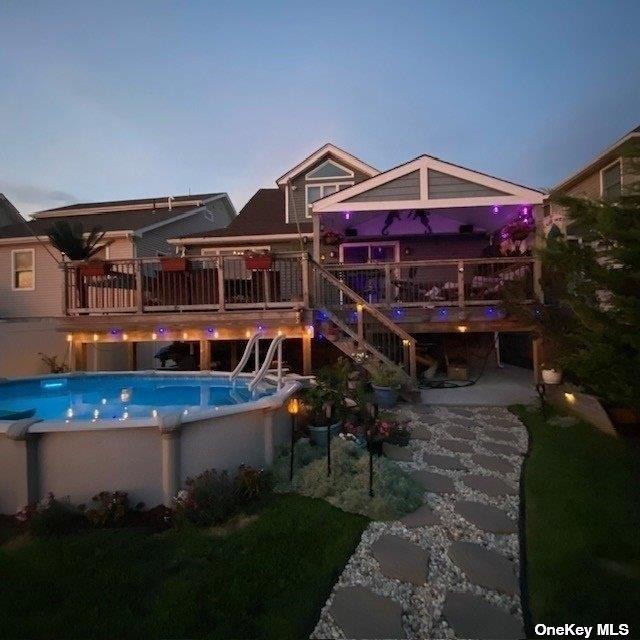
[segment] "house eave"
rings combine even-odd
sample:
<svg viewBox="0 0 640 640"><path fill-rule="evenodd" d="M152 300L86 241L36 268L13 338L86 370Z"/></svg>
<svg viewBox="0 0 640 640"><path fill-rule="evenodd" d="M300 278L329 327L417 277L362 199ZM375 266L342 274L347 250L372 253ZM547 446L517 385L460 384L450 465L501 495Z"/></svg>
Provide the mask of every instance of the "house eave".
<svg viewBox="0 0 640 640"><path fill-rule="evenodd" d="M217 244L224 245L233 245L248 242L277 241L295 240L301 236L307 238L313 238L313 232L303 232L303 233L253 235L243 236L230 236L210 237L188 238L173 238L166 241L173 245L183 246L190 245L203 245L201 244L213 245Z"/></svg>

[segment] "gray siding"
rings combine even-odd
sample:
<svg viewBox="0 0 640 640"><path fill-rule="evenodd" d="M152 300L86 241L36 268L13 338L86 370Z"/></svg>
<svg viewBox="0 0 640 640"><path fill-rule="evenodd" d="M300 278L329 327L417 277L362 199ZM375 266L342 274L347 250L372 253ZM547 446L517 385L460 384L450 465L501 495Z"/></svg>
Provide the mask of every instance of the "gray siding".
<svg viewBox="0 0 640 640"><path fill-rule="evenodd" d="M495 189L430 169L428 171L428 185L429 199L461 198L506 195L506 193Z"/></svg>
<svg viewBox="0 0 640 640"><path fill-rule="evenodd" d="M382 185L375 187L348 200L345 202L362 202L385 201L420 200L419 170L413 172Z"/></svg>
<svg viewBox="0 0 640 640"><path fill-rule="evenodd" d="M155 256L159 253L171 255L175 253L175 247L167 243L168 239L196 233L209 231L226 227L233 217L224 200L214 200L201 209L198 213L187 218L170 223L149 231L136 238L136 256L141 257Z"/></svg>
<svg viewBox="0 0 640 640"><path fill-rule="evenodd" d="M319 160L312 166L307 169L301 174L291 181L288 194L289 198L289 222L294 226L296 219L296 214L300 222L310 217L306 209L306 184L337 183L352 183L356 184L369 178L367 175L328 154ZM305 179L305 175L310 172L316 167L325 162L329 158L334 159L337 163L350 169L354 172L354 178L349 178L318 180L312 180L308 182Z"/></svg>

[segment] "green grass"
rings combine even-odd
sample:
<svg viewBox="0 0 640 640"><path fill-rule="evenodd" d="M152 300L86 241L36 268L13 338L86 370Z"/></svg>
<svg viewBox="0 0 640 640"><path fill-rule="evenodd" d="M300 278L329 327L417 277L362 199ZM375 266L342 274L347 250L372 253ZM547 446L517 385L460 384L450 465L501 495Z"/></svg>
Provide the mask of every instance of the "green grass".
<svg viewBox="0 0 640 640"><path fill-rule="evenodd" d="M270 498L255 522L221 539L202 529L190 528L153 535L127 530L94 531L55 539L31 541L22 547L7 545L0 547L0 638L230 638L307 638L337 577L356 546L368 521L365 517L344 513L323 501L292 495Z"/></svg>
<svg viewBox="0 0 640 640"><path fill-rule="evenodd" d="M626 623L631 625L630 637L640 637L640 486L640 456L637 449L624 440L607 436L584 422L564 428L547 424L539 413L529 413L522 407L514 407L514 411L528 427L532 441L530 457L526 465L525 478L527 564L528 585L533 623L593 625L599 623Z"/></svg>

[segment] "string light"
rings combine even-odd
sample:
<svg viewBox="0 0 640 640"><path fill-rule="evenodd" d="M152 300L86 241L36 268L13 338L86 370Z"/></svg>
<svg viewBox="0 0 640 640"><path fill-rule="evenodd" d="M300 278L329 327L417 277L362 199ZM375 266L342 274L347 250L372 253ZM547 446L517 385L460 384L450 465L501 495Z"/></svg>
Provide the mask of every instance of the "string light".
<svg viewBox="0 0 640 640"><path fill-rule="evenodd" d="M157 341L157 337L158 337L156 333L154 332L152 332L151 335L151 339L155 341L156 339Z"/></svg>
<svg viewBox="0 0 640 640"><path fill-rule="evenodd" d="M187 331L183 331L182 333L182 337L184 340L188 339L188 335L189 335Z"/></svg>
<svg viewBox="0 0 640 640"><path fill-rule="evenodd" d="M99 334L95 333L94 332L93 337L94 342L98 341L99 339Z"/></svg>
<svg viewBox="0 0 640 640"><path fill-rule="evenodd" d="M251 334L250 330L246 330L245 335L245 336L247 339L250 338Z"/></svg>
<svg viewBox="0 0 640 640"><path fill-rule="evenodd" d="M69 333L66 337L67 342L71 342L73 339L73 335Z"/></svg>
<svg viewBox="0 0 640 640"><path fill-rule="evenodd" d="M308 325L306 329L307 335L311 338L315 337L314 336L314 326L312 325Z"/></svg>
<svg viewBox="0 0 640 640"><path fill-rule="evenodd" d="M128 334L124 333L122 335L122 339L123 341L127 341L128 339Z"/></svg>
<svg viewBox="0 0 640 640"><path fill-rule="evenodd" d="M458 325L457 328L458 331L462 333L466 332L468 329L469 328L465 325Z"/></svg>

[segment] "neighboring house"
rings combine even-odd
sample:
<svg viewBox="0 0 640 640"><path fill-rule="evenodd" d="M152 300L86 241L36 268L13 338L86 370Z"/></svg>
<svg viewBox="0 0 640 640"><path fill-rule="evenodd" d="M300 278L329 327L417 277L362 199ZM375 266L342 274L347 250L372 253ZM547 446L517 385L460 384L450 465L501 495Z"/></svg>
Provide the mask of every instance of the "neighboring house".
<svg viewBox="0 0 640 640"><path fill-rule="evenodd" d="M11 225L23 223L24 219L14 205L7 199L5 195L0 193L0 227L5 227Z"/></svg>
<svg viewBox="0 0 640 640"><path fill-rule="evenodd" d="M96 225L105 231L105 248L95 257L112 260L114 275L106 279L117 282L114 298L121 303L124 298L127 285L125 272L140 260L155 260L158 255L173 254L174 248L167 243L167 239L185 231L202 232L226 226L235 216L235 210L226 193L210 193L194 195L77 204L36 213L26 222L11 205L0 199L0 376L19 376L47 372L41 354L58 357L58 363L69 363L69 351L63 323L70 291L68 263L49 243L47 233L54 222L81 223L86 234ZM115 346L94 348L90 355L94 367L108 370L130 368L128 354ZM140 362L152 367L154 350L150 349ZM100 295L101 288L88 287L94 296Z"/></svg>
<svg viewBox="0 0 640 640"><path fill-rule="evenodd" d="M598 200L614 201L622 195L630 193L640 179L639 170L640 158L634 158L635 152L640 151L640 125L626 134L580 169L554 187L550 192ZM544 215L544 229L546 233L555 225L562 234L575 235L577 231L566 218L563 208L559 204L551 203L545 206Z"/></svg>
<svg viewBox="0 0 640 640"><path fill-rule="evenodd" d="M27 318L59 316L64 312L64 296L63 271L58 264L65 259L49 243L47 232L55 222L81 223L86 234L96 225L105 232L105 249L95 257L113 259L124 259L171 254L175 251L166 239L188 230L204 232L226 226L235 216L234 207L225 192L184 196L76 204L35 213L28 222L23 221L0 227L0 318Z"/></svg>

